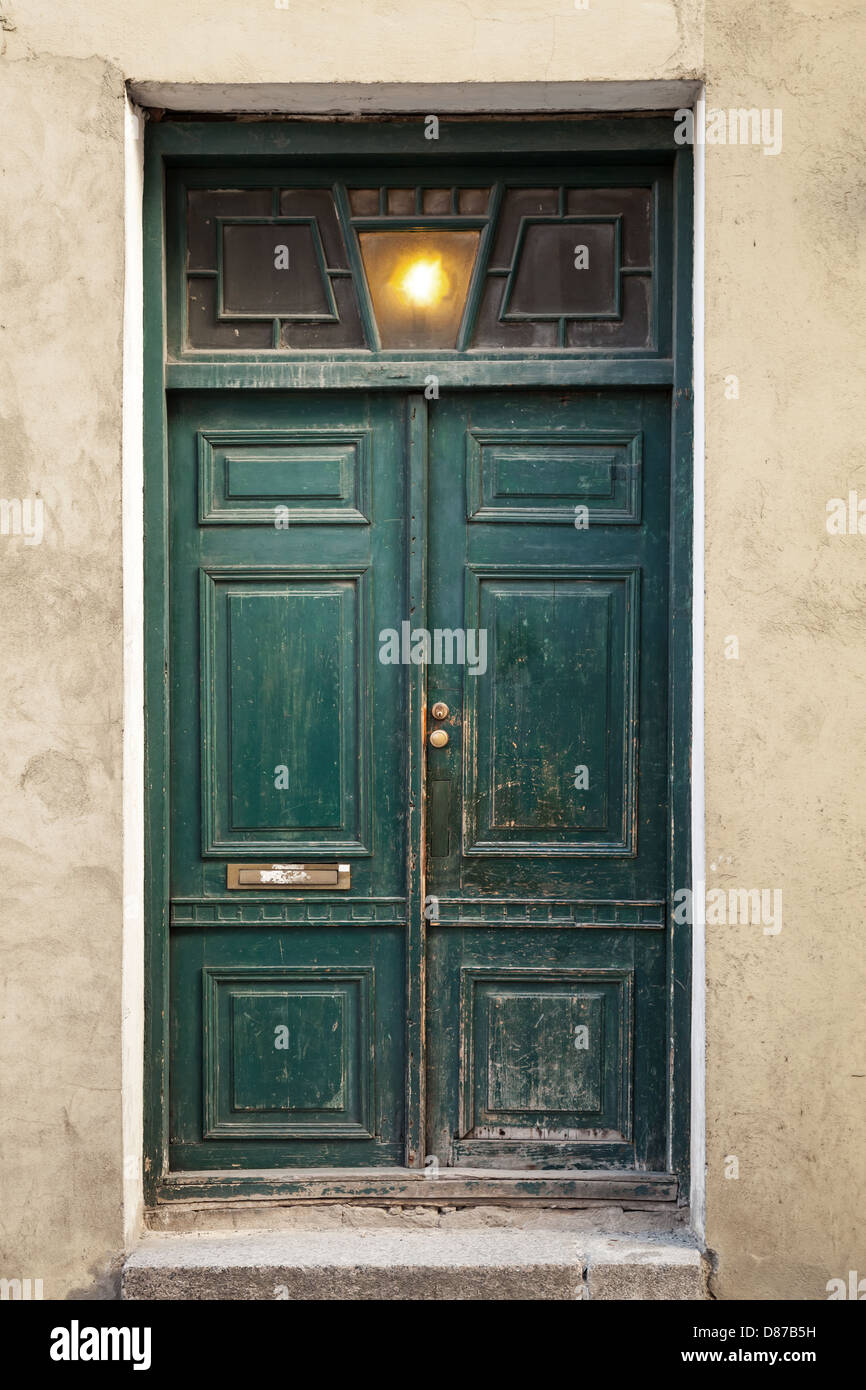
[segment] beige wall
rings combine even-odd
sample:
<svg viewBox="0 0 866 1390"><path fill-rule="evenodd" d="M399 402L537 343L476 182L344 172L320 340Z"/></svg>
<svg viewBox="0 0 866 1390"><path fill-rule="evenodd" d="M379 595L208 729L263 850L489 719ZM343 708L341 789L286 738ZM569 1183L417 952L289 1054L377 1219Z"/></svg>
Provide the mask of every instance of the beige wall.
<svg viewBox="0 0 866 1390"><path fill-rule="evenodd" d="M43 499L45 535L41 545L27 545L22 537L0 536L0 697L4 727L0 747L0 974L0 1274L44 1279L46 1297L92 1286L104 1277L108 1260L122 1242L120 1169L121 763L122 665L120 483L123 212L122 87L119 75L97 59L9 61L27 34L19 6L20 35L12 34L0 65L2 204L0 211L0 497Z"/></svg>
<svg viewBox="0 0 866 1390"><path fill-rule="evenodd" d="M863 6L832 3L756 6L743 0L715 0L707 6L706 55L709 100L714 106L782 108L784 140L778 158L740 147L707 150L706 396L706 761L708 885L782 888L783 931L765 936L760 926L708 927L708 1240L719 1256L720 1297L824 1298L827 1280L866 1267L864 1244L864 1103L866 1079L862 898L866 751L866 536L829 536L825 530L826 502L857 487L866 498L866 458L863 451L864 94L860 75L866 34ZM724 376L740 376L740 400L724 399ZM739 660L724 659L726 636L739 636ZM739 1179L724 1179L725 1156L739 1157Z"/></svg>
<svg viewBox="0 0 866 1390"><path fill-rule="evenodd" d="M0 210L0 496L42 496L47 529L40 547L0 536L0 690L5 718L0 783L3 1003L0 1048L0 1275L45 1278L47 1296L104 1291L123 1243L120 1060L122 658L120 498L124 80L245 83L641 80L708 75L710 105L783 108L784 148L777 158L743 147L707 150L707 852L710 884L783 889L784 927L775 937L752 925L708 928L708 1241L718 1258L718 1297L823 1298L826 1281L866 1264L854 1238L854 1206L862 1200L863 992L858 895L863 829L864 538L826 535L825 501L866 483L860 420L858 250L862 260L863 22L856 3L751 4L722 0L701 0L595 0L582 12L569 0L504 0L492 7L455 0L341 0L277 10L271 0L213 4L211 0L83 0L72 16L53 0L0 0L3 206ZM739 376L740 399L725 400L724 376ZM723 658L727 635L739 636L739 660ZM725 1156L739 1158L739 1179L724 1179Z"/></svg>

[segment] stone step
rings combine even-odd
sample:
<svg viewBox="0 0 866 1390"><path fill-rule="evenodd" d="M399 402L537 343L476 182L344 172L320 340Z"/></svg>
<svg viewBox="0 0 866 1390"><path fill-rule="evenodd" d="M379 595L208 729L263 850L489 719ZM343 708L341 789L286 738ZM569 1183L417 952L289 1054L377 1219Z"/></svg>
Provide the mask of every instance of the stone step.
<svg viewBox="0 0 866 1390"><path fill-rule="evenodd" d="M692 1239L683 1235L641 1239L615 1234L590 1237L567 1230L504 1230L482 1227L462 1231L357 1229L219 1233L147 1234L124 1264L122 1297L128 1300L571 1300L694 1300L707 1298L704 1262Z"/></svg>

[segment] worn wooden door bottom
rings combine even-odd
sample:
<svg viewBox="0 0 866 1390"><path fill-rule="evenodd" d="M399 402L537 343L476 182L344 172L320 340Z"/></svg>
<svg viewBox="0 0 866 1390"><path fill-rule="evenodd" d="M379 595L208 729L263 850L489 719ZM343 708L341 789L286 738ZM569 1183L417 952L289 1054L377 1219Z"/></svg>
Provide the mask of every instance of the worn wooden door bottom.
<svg viewBox="0 0 866 1390"><path fill-rule="evenodd" d="M664 1173L492 1170L446 1169L421 1171L397 1167L381 1174L362 1169L226 1171L172 1173L160 1186L157 1205L181 1201L256 1201L415 1205L556 1204L584 1206L617 1204L632 1207L651 1207L678 1201L678 1182L675 1175Z"/></svg>

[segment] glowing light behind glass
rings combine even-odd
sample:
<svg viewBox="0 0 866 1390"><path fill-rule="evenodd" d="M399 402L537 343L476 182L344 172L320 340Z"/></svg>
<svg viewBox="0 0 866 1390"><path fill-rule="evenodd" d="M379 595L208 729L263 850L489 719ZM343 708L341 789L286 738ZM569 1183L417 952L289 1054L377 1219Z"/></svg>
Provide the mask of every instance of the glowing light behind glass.
<svg viewBox="0 0 866 1390"><path fill-rule="evenodd" d="M398 231L361 231L359 237L363 261L383 348L455 348L480 235L477 230L414 229Z"/></svg>

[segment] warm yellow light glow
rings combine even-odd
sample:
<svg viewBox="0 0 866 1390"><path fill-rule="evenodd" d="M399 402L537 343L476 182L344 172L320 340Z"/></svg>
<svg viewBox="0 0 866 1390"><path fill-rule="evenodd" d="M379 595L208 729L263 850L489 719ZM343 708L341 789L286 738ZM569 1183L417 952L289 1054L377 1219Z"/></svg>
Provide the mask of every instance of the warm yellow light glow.
<svg viewBox="0 0 866 1390"><path fill-rule="evenodd" d="M480 236L478 229L420 227L398 230L382 229L359 231L359 243L383 348L455 348Z"/></svg>
<svg viewBox="0 0 866 1390"><path fill-rule="evenodd" d="M428 307L440 300L447 294L450 283L443 269L441 258L420 258L411 262L398 279L398 287L408 300L420 307Z"/></svg>

